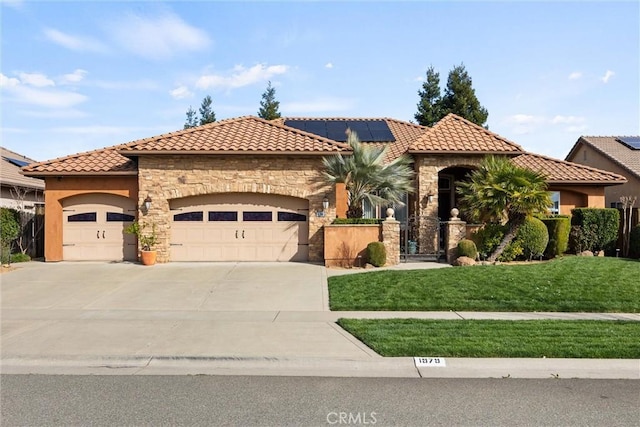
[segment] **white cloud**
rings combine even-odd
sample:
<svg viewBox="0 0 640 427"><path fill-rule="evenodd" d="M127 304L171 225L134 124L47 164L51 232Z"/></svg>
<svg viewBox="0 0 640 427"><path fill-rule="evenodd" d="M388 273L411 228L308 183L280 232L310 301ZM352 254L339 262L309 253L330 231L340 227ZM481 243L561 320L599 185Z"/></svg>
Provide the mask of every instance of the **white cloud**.
<svg viewBox="0 0 640 427"><path fill-rule="evenodd" d="M544 117L524 114L515 114L507 118L508 122L517 124L521 125L526 124L536 124L540 123L544 121Z"/></svg>
<svg viewBox="0 0 640 427"><path fill-rule="evenodd" d="M52 28L48 28L43 31L45 36L51 41L61 46L71 50L78 51L103 52L107 50L106 46L97 40L90 38L70 35Z"/></svg>
<svg viewBox="0 0 640 427"><path fill-rule="evenodd" d="M584 117L574 116L568 116L556 115L550 122L553 124L564 124L575 125L584 123L586 119Z"/></svg>
<svg viewBox="0 0 640 427"><path fill-rule="evenodd" d="M615 72L610 70L607 70L603 77L601 77L601 81L606 84L610 79L612 77L615 75Z"/></svg>
<svg viewBox="0 0 640 427"><path fill-rule="evenodd" d="M297 102L281 103L281 110L286 112L287 115L305 114L314 113L323 113L337 111L345 111L353 109L355 104L353 100L341 98L319 98L319 99L302 102Z"/></svg>
<svg viewBox="0 0 640 427"><path fill-rule="evenodd" d="M188 98L193 96L193 93L185 86L183 85L178 87L171 91L170 92L171 96L175 99L181 99Z"/></svg>
<svg viewBox="0 0 640 427"><path fill-rule="evenodd" d="M585 124L581 124L583 125L569 126L563 130L567 131L565 132L576 133L580 133L585 131L589 127Z"/></svg>
<svg viewBox="0 0 640 427"><path fill-rule="evenodd" d="M22 85L15 88L14 93L18 102L45 107L56 108L68 108L79 104L87 100L86 96L73 92L54 90L46 90L30 88Z"/></svg>
<svg viewBox="0 0 640 427"><path fill-rule="evenodd" d="M24 4L24 0L0 0L0 4L5 5L18 10L22 8Z"/></svg>
<svg viewBox="0 0 640 427"><path fill-rule="evenodd" d="M129 13L121 22L116 22L114 26L108 29L114 39L123 48L143 57L153 59L167 59L186 51L201 51L211 46L211 40L205 31L189 25L178 16L170 13L155 17L145 17Z"/></svg>
<svg viewBox="0 0 640 427"><path fill-rule="evenodd" d="M331 62L327 62L329 63L325 64L325 68L330 69L332 69L334 67L332 63Z"/></svg>
<svg viewBox="0 0 640 427"><path fill-rule="evenodd" d="M424 80L425 80L423 76L418 76L414 78L413 81L420 82L424 82Z"/></svg>
<svg viewBox="0 0 640 427"><path fill-rule="evenodd" d="M59 83L64 84L78 83L79 82L83 80L84 78L88 73L86 70L81 69L77 69L73 72L68 74L65 74L59 79Z"/></svg>
<svg viewBox="0 0 640 427"><path fill-rule="evenodd" d="M94 134L99 135L103 135L108 134L112 135L125 134L131 132L136 132L151 129L146 127L131 127L109 126L94 125L92 126L72 126L51 128L50 131L60 133L90 135Z"/></svg>
<svg viewBox="0 0 640 427"><path fill-rule="evenodd" d="M576 80L582 77L582 73L580 72L572 72L568 77L569 80Z"/></svg>
<svg viewBox="0 0 640 427"><path fill-rule="evenodd" d="M4 74L0 73L0 88L7 88L19 86L20 82L17 78L11 78L4 75Z"/></svg>
<svg viewBox="0 0 640 427"><path fill-rule="evenodd" d="M49 79L46 75L39 73L19 73L18 76L21 82L28 85L36 87L42 87L55 86L54 80Z"/></svg>
<svg viewBox="0 0 640 427"><path fill-rule="evenodd" d="M30 110L19 111L19 114L29 117L41 118L54 119L76 119L88 117L90 115L87 113L76 109L70 108L63 109L43 110L38 111L30 109Z"/></svg>
<svg viewBox="0 0 640 427"><path fill-rule="evenodd" d="M289 67L285 65L280 65L266 66L263 64L258 64L248 69L240 65L235 66L231 74L227 76L216 74L210 74L201 76L196 83L196 87L203 89L215 88L230 89L234 89L269 80L272 76L283 74L287 72Z"/></svg>

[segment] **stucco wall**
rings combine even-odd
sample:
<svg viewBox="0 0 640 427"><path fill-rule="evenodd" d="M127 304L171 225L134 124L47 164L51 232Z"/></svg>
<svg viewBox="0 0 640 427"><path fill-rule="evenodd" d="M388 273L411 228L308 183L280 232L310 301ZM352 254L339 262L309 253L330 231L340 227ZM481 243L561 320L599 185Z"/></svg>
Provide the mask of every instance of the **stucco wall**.
<svg viewBox="0 0 640 427"><path fill-rule="evenodd" d="M322 166L321 157L265 156L247 154L223 156L205 155L140 156L139 161L139 206L148 195L153 201L151 210L140 218L142 222L151 221L156 223L159 235L158 252L158 262L167 262L170 258L170 221L169 200L182 197L229 192L276 194L301 198L309 200L309 261L323 261L323 238L322 227L335 217L335 195L331 186L325 183L321 175ZM331 202L330 206L324 217L316 216L316 212L322 210L322 201L326 195Z"/></svg>
<svg viewBox="0 0 640 427"><path fill-rule="evenodd" d="M605 196L604 194L605 188L601 186L564 186L552 185L547 189L550 191L560 191L560 214L565 215L570 215L573 208L580 207L602 208L607 207L605 204Z"/></svg>
<svg viewBox="0 0 640 427"><path fill-rule="evenodd" d="M61 261L63 256L63 223L62 200L77 195L95 193L112 194L127 197L135 201L138 197L138 180L136 176L103 176L99 177L46 177L45 182L45 261Z"/></svg>
<svg viewBox="0 0 640 427"><path fill-rule="evenodd" d="M581 144L579 149L570 161L577 163L605 170L619 174L627 178L628 182L624 184L606 187L604 191L605 198L604 207L610 207L612 203L620 202L620 196L636 196L640 201L640 178L633 175L628 171L599 152L592 148Z"/></svg>

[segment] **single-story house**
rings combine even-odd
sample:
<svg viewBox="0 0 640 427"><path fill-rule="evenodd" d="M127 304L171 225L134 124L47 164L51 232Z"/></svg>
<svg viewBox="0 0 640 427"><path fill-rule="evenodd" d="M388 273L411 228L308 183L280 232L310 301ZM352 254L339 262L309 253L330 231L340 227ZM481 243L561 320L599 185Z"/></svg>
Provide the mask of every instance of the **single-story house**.
<svg viewBox="0 0 640 427"><path fill-rule="evenodd" d="M41 179L24 176L21 172L21 168L36 161L35 160L0 146L1 165L0 170L0 206L29 211L34 213L38 205L44 204L44 196L45 182Z"/></svg>
<svg viewBox="0 0 640 427"><path fill-rule="evenodd" d="M345 212L346 193L343 186L331 186L322 177L322 158L340 153L348 155L351 149L346 143L346 128L355 131L363 143L389 146L389 159L405 153L413 158L415 173L415 193L407 197L406 208L398 209L396 215L417 245L419 253L436 253L439 249L439 221L449 220L449 211L457 205L456 184L488 154L509 156L517 163L546 173L557 201L557 211L564 213L577 206L604 207L604 187L625 183L625 178L617 174L525 152L519 145L451 113L431 128L389 118L286 118L269 121L251 116L235 118L30 165L22 169L25 175L44 179L46 183L46 260L135 260L137 255L136 243L132 236L123 234L123 226L136 218L156 225L159 238L158 261L323 261L323 227ZM369 216L384 217L384 207L368 206L365 210Z"/></svg>
<svg viewBox="0 0 640 427"><path fill-rule="evenodd" d="M628 181L624 184L605 188L605 202L607 207L621 207L620 196L637 196L636 208L640 206L640 136L581 136L568 153L566 160L572 162L614 172L625 177Z"/></svg>

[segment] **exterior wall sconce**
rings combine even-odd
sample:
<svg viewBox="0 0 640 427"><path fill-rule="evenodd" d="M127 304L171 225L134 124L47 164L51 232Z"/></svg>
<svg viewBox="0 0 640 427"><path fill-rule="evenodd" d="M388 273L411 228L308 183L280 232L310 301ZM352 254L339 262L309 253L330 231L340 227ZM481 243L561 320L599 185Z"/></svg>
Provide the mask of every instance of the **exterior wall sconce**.
<svg viewBox="0 0 640 427"><path fill-rule="evenodd" d="M143 206L142 206L145 213L148 213L151 207L152 200L149 195L144 199L143 204Z"/></svg>
<svg viewBox="0 0 640 427"><path fill-rule="evenodd" d="M434 198L434 194L428 194L427 199L428 199L428 203L433 203Z"/></svg>
<svg viewBox="0 0 640 427"><path fill-rule="evenodd" d="M322 203L323 211L324 211L328 210L329 206L329 200L327 196L326 195L323 199Z"/></svg>

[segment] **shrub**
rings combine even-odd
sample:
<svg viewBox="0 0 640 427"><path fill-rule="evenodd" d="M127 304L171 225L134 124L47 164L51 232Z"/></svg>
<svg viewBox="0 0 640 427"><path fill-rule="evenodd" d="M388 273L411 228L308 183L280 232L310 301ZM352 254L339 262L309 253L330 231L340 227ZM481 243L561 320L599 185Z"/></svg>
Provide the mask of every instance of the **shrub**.
<svg viewBox="0 0 640 427"><path fill-rule="evenodd" d="M526 259L530 260L535 257L540 257L547 246L549 239L547 228L541 220L533 217L527 217L523 225L518 229L515 240L520 243L522 249L522 253Z"/></svg>
<svg viewBox="0 0 640 427"><path fill-rule="evenodd" d="M367 245L367 254L369 263L377 267L385 266L386 262L386 250L382 242L372 242Z"/></svg>
<svg viewBox="0 0 640 427"><path fill-rule="evenodd" d="M570 228L570 216L552 216L541 219L547 228L549 241L543 255L547 258L553 258L557 256L560 256L567 251L568 247Z"/></svg>
<svg viewBox="0 0 640 427"><path fill-rule="evenodd" d="M569 245L572 252L578 254L582 252L587 250L591 251L591 250L595 245L596 236L593 227L588 228L575 225L573 225L570 232L569 239Z"/></svg>
<svg viewBox="0 0 640 427"><path fill-rule="evenodd" d="M29 255L24 253L19 252L17 253L12 254L11 258L11 262L13 263L26 262L30 261L31 259Z"/></svg>
<svg viewBox="0 0 640 427"><path fill-rule="evenodd" d="M17 213L15 210L7 208L0 208L0 257L3 264L9 263L10 259L11 247L14 240L20 235L20 225L18 220Z"/></svg>
<svg viewBox="0 0 640 427"><path fill-rule="evenodd" d="M337 218L333 220L332 224L368 224L373 225L380 224L384 219L366 218Z"/></svg>
<svg viewBox="0 0 640 427"><path fill-rule="evenodd" d="M629 252L630 257L635 258L640 258L640 224L637 224L632 230L630 235Z"/></svg>
<svg viewBox="0 0 640 427"><path fill-rule="evenodd" d="M506 231L506 226L494 223L489 223L471 235L471 239L476 244L477 250L481 257L481 259L486 259L497 247L500 243Z"/></svg>
<svg viewBox="0 0 640 427"><path fill-rule="evenodd" d="M462 239L458 244L457 251L458 257L467 257L476 260L478 255L478 251L475 243L471 240L467 239Z"/></svg>
<svg viewBox="0 0 640 427"><path fill-rule="evenodd" d="M590 250L594 252L606 249L611 249L617 240L618 236L620 218L620 214L618 210L613 208L576 208L572 210L571 226L581 226L583 235L583 244L591 244L591 247L586 247L582 250Z"/></svg>
<svg viewBox="0 0 640 427"><path fill-rule="evenodd" d="M502 254L498 257L498 261L504 262L508 262L513 261L519 257L523 254L523 249L521 243L516 239L515 239L506 246Z"/></svg>

